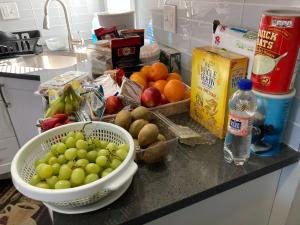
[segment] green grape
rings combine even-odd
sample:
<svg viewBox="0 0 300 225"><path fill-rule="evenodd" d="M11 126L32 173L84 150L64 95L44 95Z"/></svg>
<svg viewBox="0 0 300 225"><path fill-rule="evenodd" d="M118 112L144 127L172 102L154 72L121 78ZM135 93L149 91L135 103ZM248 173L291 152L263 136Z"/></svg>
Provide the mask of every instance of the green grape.
<svg viewBox="0 0 300 225"><path fill-rule="evenodd" d="M90 162L95 162L96 158L97 158L98 152L94 150L90 151L87 153L87 158L89 161Z"/></svg>
<svg viewBox="0 0 300 225"><path fill-rule="evenodd" d="M37 175L33 175L30 180L29 183L34 186L40 182L41 182L41 180L39 176Z"/></svg>
<svg viewBox="0 0 300 225"><path fill-rule="evenodd" d="M101 142L98 138L94 138L93 141L93 142L97 148L101 148L102 144L101 146Z"/></svg>
<svg viewBox="0 0 300 225"><path fill-rule="evenodd" d="M90 162L86 159L80 159L76 161L75 166L78 167L85 169L85 168L89 163Z"/></svg>
<svg viewBox="0 0 300 225"><path fill-rule="evenodd" d="M71 188L71 184L70 181L66 180L59 180L55 185L55 189L64 189Z"/></svg>
<svg viewBox="0 0 300 225"><path fill-rule="evenodd" d="M77 154L77 149L75 148L70 148L66 150L64 154L65 158L68 160L74 160L76 158Z"/></svg>
<svg viewBox="0 0 300 225"><path fill-rule="evenodd" d="M97 164L93 163L89 163L85 168L85 171L89 174L94 173L98 174L100 172L100 168Z"/></svg>
<svg viewBox="0 0 300 225"><path fill-rule="evenodd" d="M93 141L93 139L90 139L87 141L88 145L88 151L90 151L96 148L96 146Z"/></svg>
<svg viewBox="0 0 300 225"><path fill-rule="evenodd" d="M111 168L106 168L106 169L102 171L101 176L101 177L105 177L106 176L114 170Z"/></svg>
<svg viewBox="0 0 300 225"><path fill-rule="evenodd" d="M58 158L58 163L62 165L62 164L66 163L67 160L66 159L64 155L62 154L63 155L59 155Z"/></svg>
<svg viewBox="0 0 300 225"><path fill-rule="evenodd" d="M86 158L87 156L87 150L85 149L78 149L77 154L77 158L82 159Z"/></svg>
<svg viewBox="0 0 300 225"><path fill-rule="evenodd" d="M69 133L68 131L67 137L71 137L75 138L75 132L74 131L70 131Z"/></svg>
<svg viewBox="0 0 300 225"><path fill-rule="evenodd" d="M54 163L52 166L53 173L54 175L58 175L59 173L60 168L60 164L58 163Z"/></svg>
<svg viewBox="0 0 300 225"><path fill-rule="evenodd" d="M98 156L96 159L96 164L101 167L105 167L108 161L107 157L105 156Z"/></svg>
<svg viewBox="0 0 300 225"><path fill-rule="evenodd" d="M53 156L48 160L48 164L51 165L52 165L58 162L58 158L54 156Z"/></svg>
<svg viewBox="0 0 300 225"><path fill-rule="evenodd" d="M56 151L61 154L63 154L66 150L67 148L65 144L61 142L57 144L57 150Z"/></svg>
<svg viewBox="0 0 300 225"><path fill-rule="evenodd" d="M68 161L66 165L70 168L72 169L75 165L75 161L71 160L72 161Z"/></svg>
<svg viewBox="0 0 300 225"><path fill-rule="evenodd" d="M65 137L62 137L61 141L62 143L66 143L66 141L68 137L67 136L63 136Z"/></svg>
<svg viewBox="0 0 300 225"><path fill-rule="evenodd" d="M127 151L128 153L129 149L129 145L127 144L120 144L118 147L118 149L123 149Z"/></svg>
<svg viewBox="0 0 300 225"><path fill-rule="evenodd" d="M110 163L110 167L113 169L116 169L122 162L118 159L115 158L111 160L113 161Z"/></svg>
<svg viewBox="0 0 300 225"><path fill-rule="evenodd" d="M117 145L113 143L109 143L106 147L107 150L111 151L115 151L117 149Z"/></svg>
<svg viewBox="0 0 300 225"><path fill-rule="evenodd" d="M76 146L76 139L73 137L68 137L65 144L66 144L67 148L75 148Z"/></svg>
<svg viewBox="0 0 300 225"><path fill-rule="evenodd" d="M48 178L52 176L53 172L52 166L47 164L42 163L42 164L39 165L36 169L37 175L42 179L44 179Z"/></svg>
<svg viewBox="0 0 300 225"><path fill-rule="evenodd" d="M84 184L87 184L95 181L99 179L99 176L97 174L93 173L89 174L85 177Z"/></svg>
<svg viewBox="0 0 300 225"><path fill-rule="evenodd" d="M128 153L124 148L120 148L122 149L118 149L115 154L121 159L122 159L122 161L125 159Z"/></svg>
<svg viewBox="0 0 300 225"><path fill-rule="evenodd" d="M83 169L81 168L77 168L73 170L71 176L70 181L72 186L78 186L84 183L85 177L85 173Z"/></svg>
<svg viewBox="0 0 300 225"><path fill-rule="evenodd" d="M37 160L35 162L35 168L39 165L43 163L45 164L47 162L45 160L41 159Z"/></svg>
<svg viewBox="0 0 300 225"><path fill-rule="evenodd" d="M50 189L49 184L48 186L47 182L40 182L35 185L35 186L40 188L49 189Z"/></svg>
<svg viewBox="0 0 300 225"><path fill-rule="evenodd" d="M59 176L58 176L60 180L68 180L70 178L72 171L70 167L64 164L65 165L63 165L60 167Z"/></svg>
<svg viewBox="0 0 300 225"><path fill-rule="evenodd" d="M78 132L75 133L75 137L76 141L79 140L84 140L85 138L83 133L78 131Z"/></svg>
<svg viewBox="0 0 300 225"><path fill-rule="evenodd" d="M55 185L58 181L60 179L56 176L51 176L51 177L46 179L47 184L48 184L51 189L54 189Z"/></svg>
<svg viewBox="0 0 300 225"><path fill-rule="evenodd" d="M76 143L76 147L79 149L86 149L87 151L88 147L88 143L86 141L82 140L78 140Z"/></svg>
<svg viewBox="0 0 300 225"><path fill-rule="evenodd" d="M57 149L57 144L53 144L55 145L52 145L50 150L53 155L57 155L58 154Z"/></svg>
<svg viewBox="0 0 300 225"><path fill-rule="evenodd" d="M51 152L47 152L44 156L43 158L47 163L49 159L54 156Z"/></svg>
<svg viewBox="0 0 300 225"><path fill-rule="evenodd" d="M102 140L104 141L100 141L101 145L100 147L103 149L105 149L109 143L110 142L106 141Z"/></svg>
<svg viewBox="0 0 300 225"><path fill-rule="evenodd" d="M109 150L105 149L102 149L98 151L98 156L109 156L110 154Z"/></svg>

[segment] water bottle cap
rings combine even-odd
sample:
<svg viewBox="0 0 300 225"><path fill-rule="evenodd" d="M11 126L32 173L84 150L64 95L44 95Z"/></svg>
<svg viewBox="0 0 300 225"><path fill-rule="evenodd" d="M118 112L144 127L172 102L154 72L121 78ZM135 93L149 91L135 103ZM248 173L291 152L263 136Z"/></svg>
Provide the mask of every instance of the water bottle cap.
<svg viewBox="0 0 300 225"><path fill-rule="evenodd" d="M251 90L252 88L252 80L246 79L240 79L238 83L239 89L244 90Z"/></svg>

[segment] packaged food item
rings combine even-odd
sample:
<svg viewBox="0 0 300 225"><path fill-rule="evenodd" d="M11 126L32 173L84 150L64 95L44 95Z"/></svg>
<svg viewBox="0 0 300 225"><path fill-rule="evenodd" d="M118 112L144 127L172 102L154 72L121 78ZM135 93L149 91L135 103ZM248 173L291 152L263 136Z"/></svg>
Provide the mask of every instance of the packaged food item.
<svg viewBox="0 0 300 225"><path fill-rule="evenodd" d="M140 57L141 63L145 64L149 64L150 65L154 63L154 62L158 62L160 57L160 51L159 47L157 43L152 43L154 44L147 44L142 47L141 46L140 53Z"/></svg>
<svg viewBox="0 0 300 225"><path fill-rule="evenodd" d="M220 47L225 49L248 57L249 59L247 76L250 80L251 75L254 56L257 37L258 33L257 31L239 27L232 27L222 24L218 21L214 21L213 37L212 42L212 46Z"/></svg>
<svg viewBox="0 0 300 225"><path fill-rule="evenodd" d="M59 93L61 93L66 85L69 84L70 84L75 80L80 84L91 81L91 78L90 78L88 73L84 72L74 71L69 71L63 74L59 75L58 75L47 81L41 84L40 85L37 92L36 93L43 96L48 96L48 90L53 89L51 90L55 90Z"/></svg>
<svg viewBox="0 0 300 225"><path fill-rule="evenodd" d="M265 94L260 92L254 91L257 99L257 108L254 121L252 135L252 144L251 151L262 156L272 156L278 153L280 149L280 145L283 140L283 136L292 102L292 100L296 93L294 88L290 93L283 95L275 95Z"/></svg>
<svg viewBox="0 0 300 225"><path fill-rule="evenodd" d="M134 36L136 37L125 38L115 39L111 40L112 54L112 60L113 68L119 68L136 66L139 62L140 51L141 41L141 37L139 36Z"/></svg>
<svg viewBox="0 0 300 225"><path fill-rule="evenodd" d="M112 69L112 65L111 46L111 42L107 40L100 40L102 41L98 41L94 44L88 46L87 53L87 58L88 60L91 64L92 69L92 73L95 79L96 78L98 74L99 75L103 74L106 70L108 70Z"/></svg>
<svg viewBox="0 0 300 225"><path fill-rule="evenodd" d="M133 106L137 106L140 105L140 101L143 90L141 86L136 83L125 77L123 77L123 81L121 87L119 95L122 96L127 103Z"/></svg>
<svg viewBox="0 0 300 225"><path fill-rule="evenodd" d="M141 37L141 46L145 45L144 44L144 29L123 29L125 30L121 30L120 33L122 37L126 38L138 35L139 36Z"/></svg>
<svg viewBox="0 0 300 225"><path fill-rule="evenodd" d="M117 38L120 38L119 34L117 30L116 26L114 26L110 28L106 28L102 27L98 29L97 29L94 31L96 36L97 36L98 41L99 40L109 40Z"/></svg>
<svg viewBox="0 0 300 225"><path fill-rule="evenodd" d="M192 62L191 98L190 109L190 116L215 135L220 138L224 138L227 130L228 112L228 101L231 96L237 89L237 83L240 79L245 78L247 69L248 59L247 57L215 47L204 46L202 47L193 49Z"/></svg>
<svg viewBox="0 0 300 225"><path fill-rule="evenodd" d="M119 86L121 86L123 78L125 75L125 73L123 69L117 68L118 69L104 71L106 72L103 74L107 74L109 75L116 81Z"/></svg>
<svg viewBox="0 0 300 225"><path fill-rule="evenodd" d="M119 93L120 89L119 85L117 83L110 74L105 74L97 78L93 81L93 83L96 87L98 86L102 86L104 94L104 97L107 98L107 97L115 95L117 93Z"/></svg>
<svg viewBox="0 0 300 225"><path fill-rule="evenodd" d="M296 76L300 61L300 53L299 49L300 45L300 10L268 10L263 13L260 24L256 46L255 54L251 79L253 80L253 85L254 89L263 92L273 94L284 94L290 92L294 85L295 76Z"/></svg>
<svg viewBox="0 0 300 225"><path fill-rule="evenodd" d="M174 72L182 73L181 72L181 53L177 50L160 44L159 46L160 48L160 58L159 56L160 62L161 62L165 64L168 67L169 73Z"/></svg>

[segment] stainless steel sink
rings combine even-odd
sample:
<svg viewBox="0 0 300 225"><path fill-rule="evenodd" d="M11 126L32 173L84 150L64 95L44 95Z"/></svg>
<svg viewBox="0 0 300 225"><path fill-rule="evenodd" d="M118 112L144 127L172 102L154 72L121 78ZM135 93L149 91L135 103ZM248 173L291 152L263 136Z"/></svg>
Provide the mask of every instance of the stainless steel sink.
<svg viewBox="0 0 300 225"><path fill-rule="evenodd" d="M76 54L69 52L46 52L39 55L21 56L16 58L0 60L0 67L6 67L6 71L8 67L21 68L27 68L27 69L21 71L28 72L46 69L52 70L53 69L60 69L72 66L78 64ZM87 58L83 56L85 54L81 54L78 58L79 58L81 62L83 60ZM28 68L31 68L34 70L28 70Z"/></svg>

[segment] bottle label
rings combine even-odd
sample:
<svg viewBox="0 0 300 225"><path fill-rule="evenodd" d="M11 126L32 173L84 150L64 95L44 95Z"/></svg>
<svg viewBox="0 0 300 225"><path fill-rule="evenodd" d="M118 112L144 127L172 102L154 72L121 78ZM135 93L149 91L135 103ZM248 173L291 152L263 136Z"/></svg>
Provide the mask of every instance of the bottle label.
<svg viewBox="0 0 300 225"><path fill-rule="evenodd" d="M234 135L241 136L247 136L248 134L248 129L250 117L240 117L230 114L229 113L228 131Z"/></svg>

